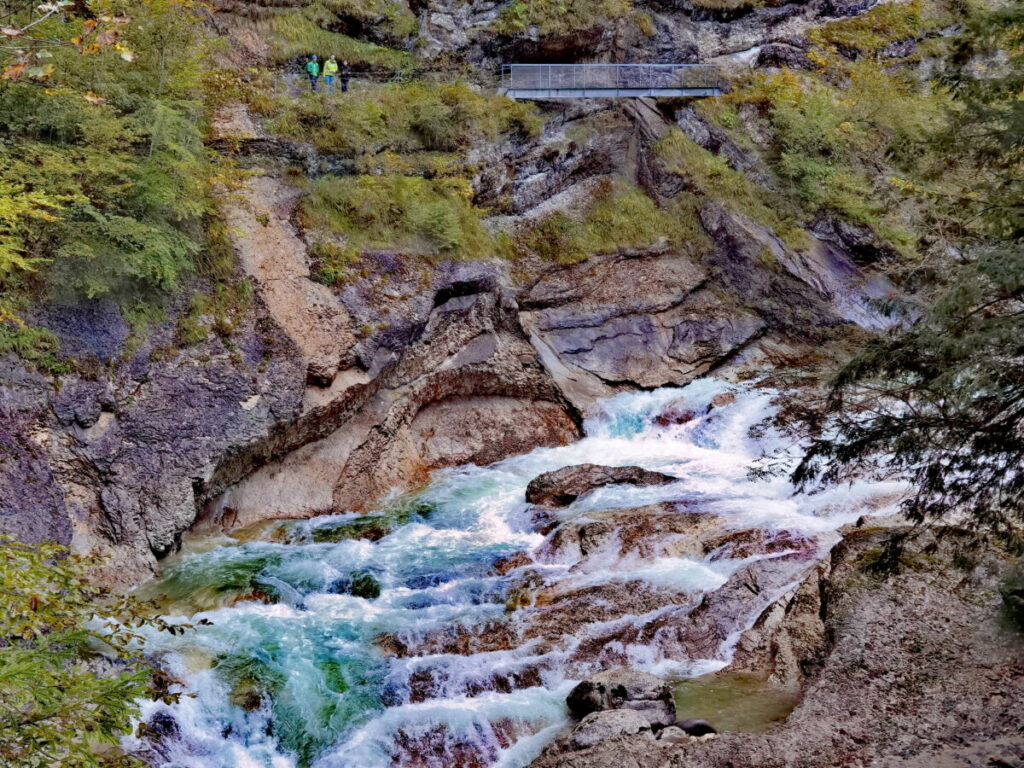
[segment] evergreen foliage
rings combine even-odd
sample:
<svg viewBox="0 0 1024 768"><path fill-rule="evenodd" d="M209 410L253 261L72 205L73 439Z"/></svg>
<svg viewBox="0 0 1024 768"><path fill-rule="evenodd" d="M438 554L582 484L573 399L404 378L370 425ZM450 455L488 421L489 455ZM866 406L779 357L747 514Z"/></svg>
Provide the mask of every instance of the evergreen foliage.
<svg viewBox="0 0 1024 768"><path fill-rule="evenodd" d="M170 702L177 700L142 656L137 629L148 626L180 634L188 625L171 625L143 614L141 605L124 598L113 600L105 590L89 585L82 574L93 561L72 555L54 543L30 547L0 535L0 762L11 768L90 768L137 765L112 748L131 729L140 697L151 696Z"/></svg>
<svg viewBox="0 0 1024 768"><path fill-rule="evenodd" d="M992 535L1019 548L1024 520L1024 208L1021 203L1024 142L1024 111L1019 96L1024 76L1024 8L1017 5L975 18L965 30L945 79L955 100L950 124L934 137L952 150L948 162L968 165L976 182L955 199L978 223L958 263L935 276L936 286L922 294L920 304L908 311L906 325L887 337L873 339L837 373L823 408L798 409L796 422L814 437L792 478L800 487L839 482L851 477L898 474L913 482L914 492L903 505L907 516L916 523L951 517L982 536ZM978 80L978 61L997 62Z"/></svg>
<svg viewBox="0 0 1024 768"><path fill-rule="evenodd" d="M40 28L40 34L87 34L91 17L131 18L121 31L118 46L78 52L73 46L56 47L49 57L54 66L44 74L46 88L28 77L0 82L0 308L0 322L6 323L6 338L30 339L15 316L27 296L66 299L110 295L121 301L174 291L191 271L202 248L206 218L212 213L210 188L217 168L202 142L203 113L198 100L204 35L200 5L189 0L146 0L140 4L116 0L94 0L86 13L49 21Z"/></svg>
<svg viewBox="0 0 1024 768"><path fill-rule="evenodd" d="M0 135L2 142L0 177L5 188L31 188L32 200L21 202L22 211L7 224L6 251L35 267L48 260L53 284L90 296L145 285L164 290L176 286L199 247L196 230L188 230L208 209L207 187L209 167L201 139L198 108L193 99L199 70L193 47L199 32L199 19L174 0L149 0L142 15L127 28L125 36L141 53L131 65L111 53L102 53L58 68L47 90L27 83L9 83L0 88Z"/></svg>

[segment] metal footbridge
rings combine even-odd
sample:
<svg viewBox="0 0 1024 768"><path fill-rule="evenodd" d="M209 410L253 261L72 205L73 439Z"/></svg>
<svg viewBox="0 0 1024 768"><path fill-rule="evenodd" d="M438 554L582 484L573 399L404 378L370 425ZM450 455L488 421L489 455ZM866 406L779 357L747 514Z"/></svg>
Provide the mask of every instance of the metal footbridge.
<svg viewBox="0 0 1024 768"><path fill-rule="evenodd" d="M722 95L722 85L717 68L707 64L504 64L502 68L502 92L513 99L534 100L553 100L587 98L631 98L644 97L667 98L694 98Z"/></svg>

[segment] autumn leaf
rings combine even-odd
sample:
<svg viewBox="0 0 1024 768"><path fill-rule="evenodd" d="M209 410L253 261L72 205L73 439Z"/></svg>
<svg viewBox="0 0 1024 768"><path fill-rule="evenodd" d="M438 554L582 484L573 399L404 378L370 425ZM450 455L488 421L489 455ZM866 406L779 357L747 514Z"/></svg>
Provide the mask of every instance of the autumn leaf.
<svg viewBox="0 0 1024 768"><path fill-rule="evenodd" d="M24 35L24 31L20 29L13 27L8 26L6 27L0 28L0 34L2 34L8 38L15 38Z"/></svg>
<svg viewBox="0 0 1024 768"><path fill-rule="evenodd" d="M5 67L0 78L6 80L14 81L18 80L25 71L27 65L22 62L18 62Z"/></svg>
<svg viewBox="0 0 1024 768"><path fill-rule="evenodd" d="M27 68L26 73L29 77L36 79L44 79L50 77L55 70L54 65L50 64L43 66L32 66Z"/></svg>
<svg viewBox="0 0 1024 768"><path fill-rule="evenodd" d="M96 44L100 46L111 46L115 44L117 40L117 32L113 30L103 30L105 31L98 33L95 39Z"/></svg>

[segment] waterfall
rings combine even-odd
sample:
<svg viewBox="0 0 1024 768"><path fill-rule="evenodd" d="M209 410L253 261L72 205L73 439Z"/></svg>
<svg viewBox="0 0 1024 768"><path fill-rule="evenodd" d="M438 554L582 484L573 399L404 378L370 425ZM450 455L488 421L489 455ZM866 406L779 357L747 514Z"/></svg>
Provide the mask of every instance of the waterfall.
<svg viewBox="0 0 1024 768"><path fill-rule="evenodd" d="M146 702L142 717L165 735L156 743L132 736L124 745L154 763L179 768L451 766L525 766L567 721L563 700L576 681L616 659L676 679L725 667L739 630L733 629L712 653L695 654L650 629L651 642L639 642L641 628L666 627L755 559L785 555L787 550L749 555L623 552L614 535L585 558L537 531L524 496L527 483L541 473L576 464L637 465L678 477L677 482L651 487L607 486L554 513L556 522L580 521L610 510L669 502L713 516L723 531L756 529L806 537L820 554L837 541L836 529L889 502L898 486L865 482L809 497L795 495L785 478L751 482L746 471L761 451L783 444L778 435L750 438L750 428L772 413L772 391L706 379L682 388L623 394L600 403L585 425L586 437L573 445L541 449L485 467L469 466L436 472L427 488L416 495L391 497L369 518L345 514L267 526L257 538L245 542L225 537L177 557L145 592L163 597L168 610L193 623L203 617L212 623L179 636L151 633L146 650L180 680L186 695L175 705ZM650 603L616 615L519 635L538 590L557 595L611 594L622 587L650 597ZM798 578L809 562L798 558L788 562L779 583ZM534 562L498 570L494 565L524 551ZM741 629L756 620L758 609L741 618Z"/></svg>

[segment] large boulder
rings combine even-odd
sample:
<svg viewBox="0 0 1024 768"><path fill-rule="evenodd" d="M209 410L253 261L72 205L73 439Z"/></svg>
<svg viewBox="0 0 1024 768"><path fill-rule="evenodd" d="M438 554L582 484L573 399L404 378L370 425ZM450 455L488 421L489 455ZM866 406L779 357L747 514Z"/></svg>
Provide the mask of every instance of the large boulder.
<svg viewBox="0 0 1024 768"><path fill-rule="evenodd" d="M572 715L578 719L583 719L592 713L610 710L631 710L642 716L651 727L661 728L674 725L676 721L676 710L671 688L665 681L651 674L626 668L619 668L601 672L578 684L567 697L567 704Z"/></svg>
<svg viewBox="0 0 1024 768"><path fill-rule="evenodd" d="M609 710L593 712L585 717L575 728L570 737L570 745L576 749L586 749L616 736L625 734L630 735L644 733L651 737L651 725L643 715L632 710Z"/></svg>
<svg viewBox="0 0 1024 768"><path fill-rule="evenodd" d="M580 496L599 487L616 484L625 484L637 486L659 485L673 482L676 478L663 473L647 470L636 466L614 467L590 464L570 466L540 475L527 484L526 499L531 504L548 507L564 507L572 503Z"/></svg>

